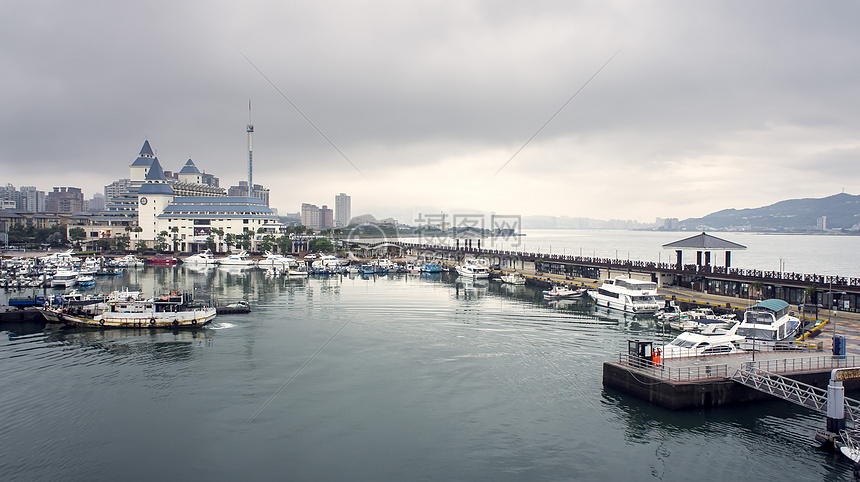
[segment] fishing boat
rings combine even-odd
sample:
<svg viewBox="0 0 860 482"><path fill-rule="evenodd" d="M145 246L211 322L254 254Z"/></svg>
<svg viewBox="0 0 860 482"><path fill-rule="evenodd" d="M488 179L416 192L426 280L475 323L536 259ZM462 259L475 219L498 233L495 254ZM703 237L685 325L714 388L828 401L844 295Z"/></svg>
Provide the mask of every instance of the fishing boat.
<svg viewBox="0 0 860 482"><path fill-rule="evenodd" d="M556 299L577 297L585 294L587 290L586 288L572 289L571 288L559 285L554 285L551 289L542 291L544 298L549 299Z"/></svg>
<svg viewBox="0 0 860 482"><path fill-rule="evenodd" d="M760 302L745 311L743 320L738 329L738 334L747 338L742 347L749 350L767 350L787 346L795 339L801 322L790 310L790 306L787 302L777 299L769 299Z"/></svg>
<svg viewBox="0 0 860 482"><path fill-rule="evenodd" d="M190 293L172 292L155 298L141 299L136 292L113 292L104 300L83 300L79 303L69 303L44 309L59 317L60 321L75 326L110 328L197 328L210 322L216 315L216 308L206 306L201 302L195 301Z"/></svg>
<svg viewBox="0 0 860 482"><path fill-rule="evenodd" d="M661 309L657 299L657 287L656 283L624 277L617 277L613 279L605 279L598 289L588 291L588 295L594 299L596 305L633 313L653 313Z"/></svg>

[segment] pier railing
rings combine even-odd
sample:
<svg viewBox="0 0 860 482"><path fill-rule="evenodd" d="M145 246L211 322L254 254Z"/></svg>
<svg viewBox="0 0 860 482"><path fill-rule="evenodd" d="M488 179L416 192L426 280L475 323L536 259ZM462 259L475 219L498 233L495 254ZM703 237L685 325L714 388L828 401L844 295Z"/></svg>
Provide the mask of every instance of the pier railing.
<svg viewBox="0 0 860 482"><path fill-rule="evenodd" d="M656 365L650 360L620 352L619 357L619 364L636 369L649 376L671 382L685 382L729 377L729 369L727 364L694 365L678 367L672 366L667 366L662 364Z"/></svg>
<svg viewBox="0 0 860 482"><path fill-rule="evenodd" d="M762 371L776 374L781 373L809 371L821 371L839 368L857 367L860 360L855 355L847 356L820 355L811 357L802 357L767 360L760 360L753 362L749 362L752 368Z"/></svg>

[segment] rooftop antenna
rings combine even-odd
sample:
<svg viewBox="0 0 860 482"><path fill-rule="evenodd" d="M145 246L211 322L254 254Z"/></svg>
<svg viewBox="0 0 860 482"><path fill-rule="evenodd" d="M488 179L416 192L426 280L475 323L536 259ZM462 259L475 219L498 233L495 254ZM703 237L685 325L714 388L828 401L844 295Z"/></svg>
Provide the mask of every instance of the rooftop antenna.
<svg viewBox="0 0 860 482"><path fill-rule="evenodd" d="M251 122L251 102L249 99L249 123L246 128L248 135L248 181L249 197L253 197L253 183L252 178L253 174L252 161L252 137L254 130L254 126Z"/></svg>

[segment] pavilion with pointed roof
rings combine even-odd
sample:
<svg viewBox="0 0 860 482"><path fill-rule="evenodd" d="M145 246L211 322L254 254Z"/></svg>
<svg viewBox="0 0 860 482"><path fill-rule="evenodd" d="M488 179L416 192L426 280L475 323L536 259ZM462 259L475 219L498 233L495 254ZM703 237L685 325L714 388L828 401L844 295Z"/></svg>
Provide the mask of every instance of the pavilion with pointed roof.
<svg viewBox="0 0 860 482"><path fill-rule="evenodd" d="M725 251L725 265L727 268L731 266L731 250L745 250L746 246L713 236L702 232L701 234L663 245L663 249L675 249L677 262L677 266L683 266L682 259L683 250L697 250L697 266L706 266L711 264L711 251Z"/></svg>

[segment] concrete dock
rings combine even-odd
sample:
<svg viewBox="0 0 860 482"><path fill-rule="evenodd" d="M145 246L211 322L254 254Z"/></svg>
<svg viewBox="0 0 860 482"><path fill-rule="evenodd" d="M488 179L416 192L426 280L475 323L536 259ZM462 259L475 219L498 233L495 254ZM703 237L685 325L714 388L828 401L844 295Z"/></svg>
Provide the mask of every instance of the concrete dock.
<svg viewBox="0 0 860 482"><path fill-rule="evenodd" d="M833 369L859 366L860 358L852 355L836 357L822 351L776 351L772 352L756 352L754 363L752 353L666 359L656 366L647 361L622 354L617 361L603 363L603 385L631 394L655 404L673 410L702 408L745 403L772 399L772 395L748 387L732 379L745 363L752 363L758 369L785 377L821 389L826 389ZM860 390L860 379L844 382L847 390Z"/></svg>

